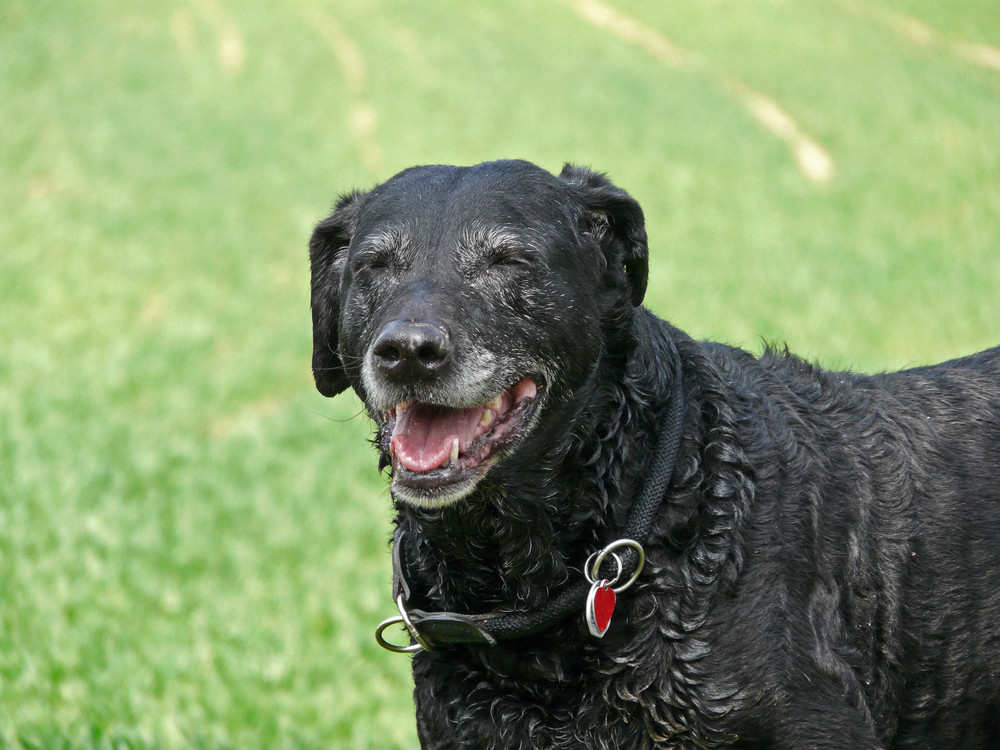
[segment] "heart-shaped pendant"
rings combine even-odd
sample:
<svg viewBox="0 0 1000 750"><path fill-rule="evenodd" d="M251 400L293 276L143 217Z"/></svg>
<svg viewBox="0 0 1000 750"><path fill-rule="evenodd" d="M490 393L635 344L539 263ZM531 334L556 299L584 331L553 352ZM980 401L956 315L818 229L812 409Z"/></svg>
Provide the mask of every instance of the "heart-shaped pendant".
<svg viewBox="0 0 1000 750"><path fill-rule="evenodd" d="M585 609L585 615L590 633L597 638L602 638L608 630L616 602L616 595L613 589L608 585L609 581L605 579L594 583L591 587L588 596Z"/></svg>

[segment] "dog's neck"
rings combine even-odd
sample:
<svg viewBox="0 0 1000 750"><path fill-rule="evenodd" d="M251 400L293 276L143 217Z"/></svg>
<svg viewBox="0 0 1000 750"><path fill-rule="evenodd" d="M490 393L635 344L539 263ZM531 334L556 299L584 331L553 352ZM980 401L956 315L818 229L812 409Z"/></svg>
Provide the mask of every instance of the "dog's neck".
<svg viewBox="0 0 1000 750"><path fill-rule="evenodd" d="M497 608L532 608L540 605L575 575L608 529L621 528L633 502L638 477L643 476L660 428L659 420L679 364L663 352L674 352L667 325L640 309L620 349L600 364L587 388L578 389L572 403L553 404L536 440L538 448L506 459L496 481L488 477L470 498L446 509L428 511L397 503L397 522L411 541L411 575L422 584L426 607L464 612L482 612ZM503 477L517 476L516 491Z"/></svg>

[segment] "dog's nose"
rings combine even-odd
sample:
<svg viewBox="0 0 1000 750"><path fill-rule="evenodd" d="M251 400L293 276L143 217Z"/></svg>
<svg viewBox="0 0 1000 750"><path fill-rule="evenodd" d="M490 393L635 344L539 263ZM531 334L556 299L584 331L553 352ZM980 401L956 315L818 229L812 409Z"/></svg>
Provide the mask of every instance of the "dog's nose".
<svg viewBox="0 0 1000 750"><path fill-rule="evenodd" d="M374 343L372 351L377 366L386 373L398 378L413 377L418 378L433 375L445 365L450 355L451 345L447 329L431 323L402 320L396 320L385 326Z"/></svg>

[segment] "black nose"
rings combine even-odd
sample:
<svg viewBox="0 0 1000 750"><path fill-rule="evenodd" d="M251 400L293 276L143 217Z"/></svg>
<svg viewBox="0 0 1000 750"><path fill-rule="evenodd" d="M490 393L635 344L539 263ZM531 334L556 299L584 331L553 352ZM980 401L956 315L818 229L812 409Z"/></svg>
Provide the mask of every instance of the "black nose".
<svg viewBox="0 0 1000 750"><path fill-rule="evenodd" d="M425 322L417 322L405 320L396 320L386 325L374 343L372 350L376 365L384 372L396 378L421 378L436 374L448 361L451 348L450 339L447 329L441 326Z"/></svg>

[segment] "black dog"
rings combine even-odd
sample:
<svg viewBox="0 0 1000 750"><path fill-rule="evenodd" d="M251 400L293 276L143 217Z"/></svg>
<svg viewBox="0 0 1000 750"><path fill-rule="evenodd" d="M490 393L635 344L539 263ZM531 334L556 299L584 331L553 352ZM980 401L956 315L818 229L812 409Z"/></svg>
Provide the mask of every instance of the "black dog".
<svg viewBox="0 0 1000 750"><path fill-rule="evenodd" d="M937 366L874 376L822 371L784 352L768 350L759 358L728 346L695 342L641 307L647 280L647 244L642 211L636 201L598 174L569 166L557 177L525 162L496 162L465 168L437 166L409 169L371 191L344 196L311 237L314 368L317 388L329 397L352 385L377 425L376 445L390 470L397 515L395 596L415 639L430 648L413 657L418 731L424 748L1000 748L1000 348ZM627 537L645 547L644 568L634 543L621 544L598 563L589 555ZM636 583L613 604L610 590L638 573Z"/></svg>

